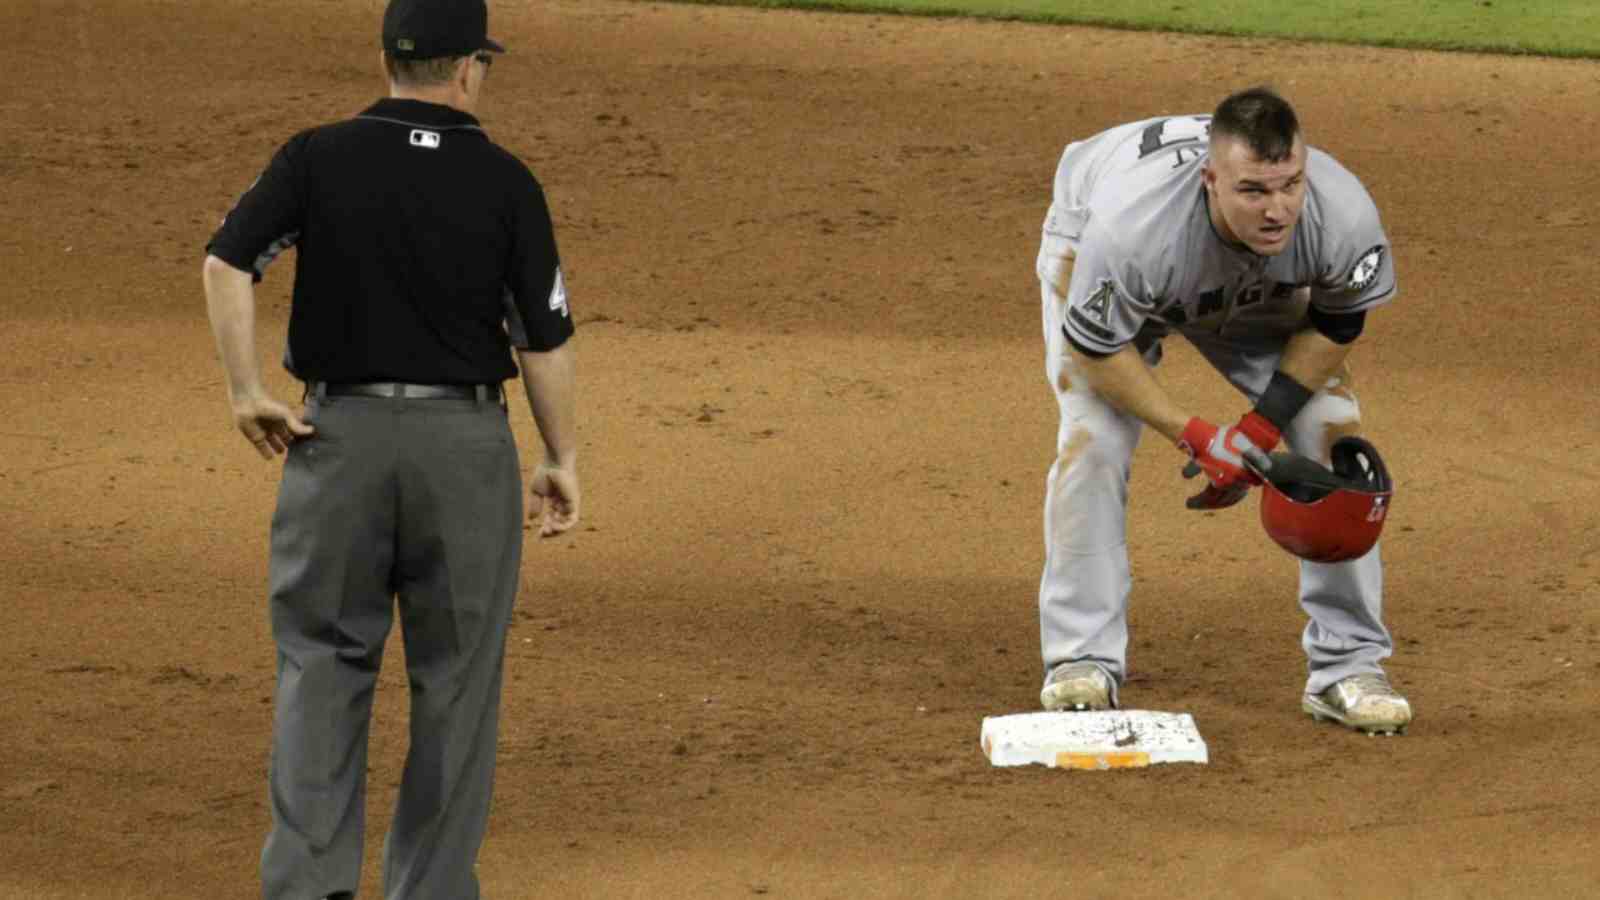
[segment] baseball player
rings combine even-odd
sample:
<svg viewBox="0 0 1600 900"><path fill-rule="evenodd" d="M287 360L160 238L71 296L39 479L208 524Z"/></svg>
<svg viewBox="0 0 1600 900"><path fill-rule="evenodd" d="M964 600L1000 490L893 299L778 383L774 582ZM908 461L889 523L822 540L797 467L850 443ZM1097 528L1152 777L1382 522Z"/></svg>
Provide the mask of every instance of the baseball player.
<svg viewBox="0 0 1600 900"><path fill-rule="evenodd" d="M281 147L209 241L203 281L237 427L265 459L287 454L270 538L270 618L278 653L270 784L273 824L260 858L264 898L353 898L361 869L369 722L378 670L398 599L411 701L409 752L383 853L386 898L473 900L480 895L474 868L490 809L506 631L518 585L524 514L518 454L508 422L502 383L520 371L545 451L532 476L531 507L545 535L567 532L579 519L571 320L549 213L541 186L521 162L491 141L474 115L498 45L488 39L485 0L390 0L381 37L389 95L350 120L302 131ZM253 285L273 258L291 245L298 249L284 366L305 384L303 415L271 397L262 384L253 347Z"/></svg>
<svg viewBox="0 0 1600 900"><path fill-rule="evenodd" d="M1191 458L1190 475L1203 470L1208 483L1186 503L1190 509L1215 510L1236 504L1259 479L1243 465L1241 454L1252 446L1268 453L1280 444L1327 465L1332 441L1359 430L1359 411L1346 359L1369 311L1391 300L1397 288L1392 255L1375 204L1359 180L1329 155L1306 145L1292 106L1269 89L1255 88L1225 98L1213 114L1160 117L1123 125L1068 146L1060 160L1038 257L1047 374L1060 408L1056 458L1049 473L1044 516L1046 553L1039 598L1042 655L1046 674L1040 702L1047 709L1115 709L1127 669L1129 573L1125 517L1130 461L1143 426L1151 426ZM1393 650L1382 616L1382 571L1378 547L1358 559L1340 564L1301 563L1300 605L1309 618L1301 641L1309 663L1302 705L1306 712L1369 733L1399 733L1412 719L1410 704L1391 687L1380 664ZM1253 405L1236 423L1218 425L1193 415L1166 392L1154 376L1165 336L1177 331Z"/></svg>

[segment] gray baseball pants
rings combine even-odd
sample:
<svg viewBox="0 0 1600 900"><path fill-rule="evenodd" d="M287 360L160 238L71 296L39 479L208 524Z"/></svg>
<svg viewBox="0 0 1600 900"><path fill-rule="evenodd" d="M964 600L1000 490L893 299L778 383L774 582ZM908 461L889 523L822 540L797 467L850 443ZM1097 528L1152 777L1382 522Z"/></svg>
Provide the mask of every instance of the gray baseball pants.
<svg viewBox="0 0 1600 900"><path fill-rule="evenodd" d="M311 397L306 416L318 433L291 446L272 523L269 575L272 628L278 652L274 725L269 781L273 825L260 858L264 899L281 900L355 896L362 863L369 722L382 653L398 605L410 687L410 743L394 815L384 846L384 892L388 900L474 900L480 896L473 866L486 829L493 783L504 645L519 578L523 510L518 456L504 409L496 400Z"/></svg>

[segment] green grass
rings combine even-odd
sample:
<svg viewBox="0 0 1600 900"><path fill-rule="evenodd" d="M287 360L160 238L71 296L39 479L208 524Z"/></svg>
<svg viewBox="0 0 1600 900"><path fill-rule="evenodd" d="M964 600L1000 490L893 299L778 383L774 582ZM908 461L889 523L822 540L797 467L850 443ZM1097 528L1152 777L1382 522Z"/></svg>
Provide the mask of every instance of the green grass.
<svg viewBox="0 0 1600 900"><path fill-rule="evenodd" d="M704 4L985 17L1195 33L1271 37L1385 46L1600 58L1600 0L682 0Z"/></svg>

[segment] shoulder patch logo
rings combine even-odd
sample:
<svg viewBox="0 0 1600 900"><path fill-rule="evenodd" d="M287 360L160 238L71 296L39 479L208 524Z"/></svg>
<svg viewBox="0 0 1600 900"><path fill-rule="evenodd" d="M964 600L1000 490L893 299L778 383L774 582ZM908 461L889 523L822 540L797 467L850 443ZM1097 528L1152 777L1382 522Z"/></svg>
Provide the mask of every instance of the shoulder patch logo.
<svg viewBox="0 0 1600 900"><path fill-rule="evenodd" d="M1382 258L1386 249L1384 245L1377 245L1365 252L1357 261L1350 272L1347 285L1348 290L1354 292L1364 290L1374 282L1381 267Z"/></svg>
<svg viewBox="0 0 1600 900"><path fill-rule="evenodd" d="M1110 301L1115 292L1114 283L1109 279L1103 279L1095 290L1083 304L1082 309L1085 314L1093 317L1100 325L1109 325Z"/></svg>
<svg viewBox="0 0 1600 900"><path fill-rule="evenodd" d="M554 311L559 311L564 318L570 315L569 310L567 296L561 269L557 267L549 301L549 310Z"/></svg>

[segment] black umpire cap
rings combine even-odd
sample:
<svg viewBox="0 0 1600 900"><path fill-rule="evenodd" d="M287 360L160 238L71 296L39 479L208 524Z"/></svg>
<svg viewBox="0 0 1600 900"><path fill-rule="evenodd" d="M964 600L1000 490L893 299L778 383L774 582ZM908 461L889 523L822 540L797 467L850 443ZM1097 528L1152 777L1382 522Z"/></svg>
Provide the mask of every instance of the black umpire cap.
<svg viewBox="0 0 1600 900"><path fill-rule="evenodd" d="M487 8L485 0L390 0L383 19L382 40L384 50L393 57L407 59L422 59L463 56L482 50L504 53L504 48L487 37Z"/></svg>

